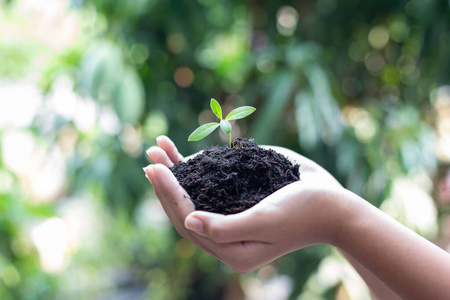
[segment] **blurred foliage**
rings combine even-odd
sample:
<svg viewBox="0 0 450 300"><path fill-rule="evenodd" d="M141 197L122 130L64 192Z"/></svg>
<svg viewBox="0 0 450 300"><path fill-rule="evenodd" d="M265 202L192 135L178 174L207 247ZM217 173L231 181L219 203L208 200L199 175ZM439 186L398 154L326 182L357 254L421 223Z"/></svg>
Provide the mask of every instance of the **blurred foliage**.
<svg viewBox="0 0 450 300"><path fill-rule="evenodd" d="M0 95L1 107L6 111L6 103L19 102L16 113L31 112L30 122L17 125L18 118L1 122L0 201L0 299L223 299L246 293L251 300L251 283L267 280L267 268L242 277L177 235L169 224L141 170L148 162L144 150L153 145L158 135L165 134L171 137L185 156L210 145L227 142L225 136L213 135L197 143L187 143L187 136L199 125L213 118L208 106L210 97L218 98L226 113L236 106L251 105L258 108L257 113L235 124L233 136L253 137L258 143L285 146L308 156L326 168L347 187L378 206L386 199L396 178L419 173L431 175L439 162L435 154L435 108L429 98L438 88L450 83L450 10L448 1L384 1L371 2L356 0L276 1L72 0L54 0L47 4L36 1L4 1L0 2L0 73L3 90L18 84L16 89L25 93ZM284 257L275 262L277 276L288 275L289 299L307 299L307 294L332 300L339 291L339 281L318 289L313 283L323 257L332 255L329 247L317 246ZM37 101L23 103L29 89ZM51 265L42 260L49 251ZM62 252L50 252L60 247Z"/></svg>

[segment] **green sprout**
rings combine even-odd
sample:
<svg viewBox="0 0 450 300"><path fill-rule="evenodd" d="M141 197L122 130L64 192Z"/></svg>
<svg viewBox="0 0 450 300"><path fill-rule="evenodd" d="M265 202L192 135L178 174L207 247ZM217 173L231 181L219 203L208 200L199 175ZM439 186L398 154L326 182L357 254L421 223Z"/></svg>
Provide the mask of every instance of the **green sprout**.
<svg viewBox="0 0 450 300"><path fill-rule="evenodd" d="M197 141L202 139L214 131L217 127L221 127L222 131L230 137L229 143L230 149L232 140L231 131L232 127L229 121L234 120L241 119L249 115L254 112L256 108L249 106L245 106L239 107L233 110L222 120L222 108L216 100L212 98L210 103L211 109L215 115L220 119L220 123L215 122L209 123L202 125L193 132L191 134L188 138L188 141Z"/></svg>

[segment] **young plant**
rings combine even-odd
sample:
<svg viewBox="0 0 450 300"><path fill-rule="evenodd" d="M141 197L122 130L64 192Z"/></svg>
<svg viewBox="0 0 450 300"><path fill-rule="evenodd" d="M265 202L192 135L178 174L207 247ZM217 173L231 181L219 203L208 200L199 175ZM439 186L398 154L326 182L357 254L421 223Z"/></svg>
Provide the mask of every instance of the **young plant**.
<svg viewBox="0 0 450 300"><path fill-rule="evenodd" d="M188 141L197 141L202 139L214 131L218 127L220 126L223 132L229 136L229 145L231 149L232 138L231 133L232 128L229 121L234 120L241 119L249 115L254 112L256 108L249 106L245 106L239 107L233 110L222 120L222 108L216 100L212 98L210 103L211 109L215 115L220 119L220 123L214 122L205 124L196 129L188 138Z"/></svg>

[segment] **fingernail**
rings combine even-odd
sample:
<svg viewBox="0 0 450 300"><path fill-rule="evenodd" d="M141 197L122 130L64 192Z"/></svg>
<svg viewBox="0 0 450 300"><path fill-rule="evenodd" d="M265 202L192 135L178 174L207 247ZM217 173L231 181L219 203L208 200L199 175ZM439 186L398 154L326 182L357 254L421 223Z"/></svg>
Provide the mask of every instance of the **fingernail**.
<svg viewBox="0 0 450 300"><path fill-rule="evenodd" d="M150 181L153 185L158 184L158 179L155 170L155 165L149 165L146 170L147 170L147 174L149 178Z"/></svg>
<svg viewBox="0 0 450 300"><path fill-rule="evenodd" d="M150 182L153 185L155 185L155 183L158 183L158 180L156 176L155 169L154 171L155 167L154 165L148 165L148 166L143 168L144 171L146 175L146 177Z"/></svg>
<svg viewBox="0 0 450 300"><path fill-rule="evenodd" d="M196 232L202 232L203 230L203 222L199 219L195 217L188 217L185 222L185 227L190 230Z"/></svg>
<svg viewBox="0 0 450 300"><path fill-rule="evenodd" d="M156 139L157 144L160 145L160 143L164 141L166 138L166 136L162 135L160 137L159 135Z"/></svg>
<svg viewBox="0 0 450 300"><path fill-rule="evenodd" d="M144 167L142 168L145 174L145 176L149 181L152 185L153 184L149 176L148 175L148 171L147 170L148 166L146 167Z"/></svg>

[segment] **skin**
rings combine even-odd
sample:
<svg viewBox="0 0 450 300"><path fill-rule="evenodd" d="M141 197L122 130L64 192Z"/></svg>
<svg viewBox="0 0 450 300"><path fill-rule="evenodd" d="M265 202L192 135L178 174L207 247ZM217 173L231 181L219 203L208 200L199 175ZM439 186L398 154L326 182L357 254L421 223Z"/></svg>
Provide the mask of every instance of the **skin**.
<svg viewBox="0 0 450 300"><path fill-rule="evenodd" d="M441 249L402 225L360 197L344 188L328 172L312 161L290 150L279 147L266 147L280 152L301 165L301 181L293 183L281 189L246 211L232 215L225 215L196 211L187 194L168 168L184 159L168 136L157 137L158 147L150 148L147 153L154 163L143 169L163 207L179 234L228 265L237 272L244 273L257 269L283 255L316 244L327 244L337 247L355 268L366 282L373 293L379 299L448 299L450 292L450 255Z"/></svg>

